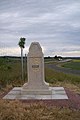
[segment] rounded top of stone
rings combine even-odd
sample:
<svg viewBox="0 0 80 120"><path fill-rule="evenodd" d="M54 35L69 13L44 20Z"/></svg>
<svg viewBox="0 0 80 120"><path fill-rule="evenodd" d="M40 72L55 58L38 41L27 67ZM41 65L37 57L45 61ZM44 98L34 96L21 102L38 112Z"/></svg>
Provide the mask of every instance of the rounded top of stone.
<svg viewBox="0 0 80 120"><path fill-rule="evenodd" d="M41 46L40 46L39 42L32 42L30 46L28 55L32 56L33 58L33 56L38 57L42 56L43 55Z"/></svg>

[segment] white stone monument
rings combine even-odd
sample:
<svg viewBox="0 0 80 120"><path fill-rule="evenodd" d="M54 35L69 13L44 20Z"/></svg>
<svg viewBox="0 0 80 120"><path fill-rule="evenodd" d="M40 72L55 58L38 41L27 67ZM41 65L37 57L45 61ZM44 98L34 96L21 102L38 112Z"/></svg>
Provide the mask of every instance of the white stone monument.
<svg viewBox="0 0 80 120"><path fill-rule="evenodd" d="M42 52L42 48L41 48L39 43L37 42L33 42L30 47L29 50L29 52L27 57L27 61L28 77L28 82L26 83L21 87L14 87L7 95L2 98L5 99L18 99L22 100L33 99L68 99L68 98L65 91L63 87L49 87L49 84L45 82L44 69L44 57Z"/></svg>
<svg viewBox="0 0 80 120"><path fill-rule="evenodd" d="M48 83L45 82L44 69L44 57L42 51L42 49L39 43L37 42L32 42L32 43L29 49L29 52L27 56L27 62L28 76L28 83L25 83L22 88L22 94L33 94L31 93L38 94L51 94L51 90L49 90L49 86Z"/></svg>

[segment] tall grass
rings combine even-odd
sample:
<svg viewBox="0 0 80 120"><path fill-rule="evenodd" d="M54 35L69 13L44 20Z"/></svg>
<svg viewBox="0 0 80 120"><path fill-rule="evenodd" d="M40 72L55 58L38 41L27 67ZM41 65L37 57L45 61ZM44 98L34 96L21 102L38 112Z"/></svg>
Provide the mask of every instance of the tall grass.
<svg viewBox="0 0 80 120"><path fill-rule="evenodd" d="M6 87L6 85L12 85L13 87L16 86L22 86L26 81L27 83L27 71L25 71L26 67L25 61L24 64L24 75L25 79L23 82L21 79L21 60L19 59L9 59L5 58L1 59L0 57L0 88L2 87ZM46 82L50 83L51 85L55 85L55 84L59 85L63 84L62 85L66 83L68 86L69 84L76 85L78 87L80 87L80 77L78 76L73 75L69 74L61 73L63 72L58 72L54 70L46 68L45 69L45 78Z"/></svg>
<svg viewBox="0 0 80 120"><path fill-rule="evenodd" d="M77 110L73 110L68 108L58 108L46 106L44 103L40 103L28 104L22 103L18 101L4 101L0 100L0 120L79 120L80 118L80 111Z"/></svg>
<svg viewBox="0 0 80 120"><path fill-rule="evenodd" d="M42 102L32 104L22 103L20 101L14 100L16 101L0 100L0 120L80 120L80 112L79 110L75 110L67 108L62 108L58 107L58 108L52 106L52 107L47 106L47 105ZM21 81L21 65L20 60L12 60L4 59L0 61L0 85L4 85L8 84L18 86L23 84L24 82L25 81ZM78 76L70 75L59 72L57 72L51 69L45 68L45 77L46 81L50 83L51 85L55 85L55 84L60 82L61 83L67 83L68 85L73 84L79 87L80 85L80 77ZM27 81L27 76L26 79Z"/></svg>
<svg viewBox="0 0 80 120"><path fill-rule="evenodd" d="M72 74L67 74L60 72L58 72L52 69L45 68L45 77L46 83L47 81L50 85L51 86L62 86L67 88L70 89L70 90L80 94L80 76L70 75Z"/></svg>
<svg viewBox="0 0 80 120"><path fill-rule="evenodd" d="M63 72L58 72L54 70L46 68L45 67L45 71L46 81L53 84L53 83L58 82L62 82L71 83L76 85L80 85L80 76L73 75L69 74L61 73Z"/></svg>
<svg viewBox="0 0 80 120"><path fill-rule="evenodd" d="M2 59L0 57L0 83L3 87L7 85L8 84L12 84L13 86L17 85L15 86L19 85L18 86L24 83L25 82L21 80L21 62L19 58L18 60L12 59L6 59L8 58ZM25 79L27 79L27 75L26 77L27 74L28 73L24 74Z"/></svg>

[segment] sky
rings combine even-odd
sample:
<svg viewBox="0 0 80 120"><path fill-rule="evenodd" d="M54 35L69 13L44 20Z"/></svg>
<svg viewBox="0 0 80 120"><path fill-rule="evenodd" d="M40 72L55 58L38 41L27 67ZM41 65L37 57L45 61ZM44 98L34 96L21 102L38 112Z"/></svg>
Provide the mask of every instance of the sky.
<svg viewBox="0 0 80 120"><path fill-rule="evenodd" d="M57 55L61 56L80 57L80 0L0 0L0 55L20 55L20 49L18 45L18 43L21 37L25 37L26 38L26 42L24 52L24 54L27 54L30 46L31 42L39 42L43 50L44 56L53 56Z"/></svg>

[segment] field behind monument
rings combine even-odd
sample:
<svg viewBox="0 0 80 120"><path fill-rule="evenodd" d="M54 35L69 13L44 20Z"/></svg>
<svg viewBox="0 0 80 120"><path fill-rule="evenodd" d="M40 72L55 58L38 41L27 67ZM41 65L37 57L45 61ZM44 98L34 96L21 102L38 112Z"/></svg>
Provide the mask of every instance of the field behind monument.
<svg viewBox="0 0 80 120"><path fill-rule="evenodd" d="M45 105L42 101L39 103L29 104L23 103L19 101L15 100L15 101L4 100L0 100L0 120L79 120L80 118L80 111L78 110L73 109L69 108L59 107L50 107ZM20 58L0 58L0 94L7 92L9 89L15 86L22 86L27 80L27 73L26 75L27 69L25 59L24 60L24 80L21 79L21 62ZM73 91L80 94L80 76L73 75L67 74L60 72L58 72L52 69L48 68L45 67L45 76L46 82L49 82L50 84L50 86L62 86L72 90Z"/></svg>
<svg viewBox="0 0 80 120"><path fill-rule="evenodd" d="M18 86L22 84L23 84L24 81L21 80L21 62L20 58L0 58L0 83L2 86L3 87L7 86L5 85L10 85L11 84L13 86ZM26 72L25 74L26 70L25 70L24 74L24 79L26 79L26 77L25 77L27 74Z"/></svg>
<svg viewBox="0 0 80 120"><path fill-rule="evenodd" d="M70 62L66 63L61 66L63 67L70 68L74 70L80 70L80 60L73 60Z"/></svg>
<svg viewBox="0 0 80 120"><path fill-rule="evenodd" d="M0 88L7 87L5 86L11 85L12 87L17 86L22 86L24 83L25 82L27 81L27 64L24 58L24 80L21 79L21 59L19 58L14 58L16 57L13 58L7 57L5 58L0 58ZM56 86L66 86L71 88L71 90L74 85L75 87L77 92L78 90L79 92L80 84L80 76L70 74L66 74L61 72L58 72L52 69L45 67L45 78L46 82L48 82L51 84L49 85ZM80 61L79 60L75 60L75 62L77 62L78 69L80 66L79 67L80 63ZM73 64L73 60L70 64L70 61L69 63L65 63L64 65L65 67L65 64L69 64L67 65L71 64L71 65ZM76 69L76 65L74 63L74 69ZM49 60L44 60L47 61L49 62ZM53 63L54 65L54 60Z"/></svg>

